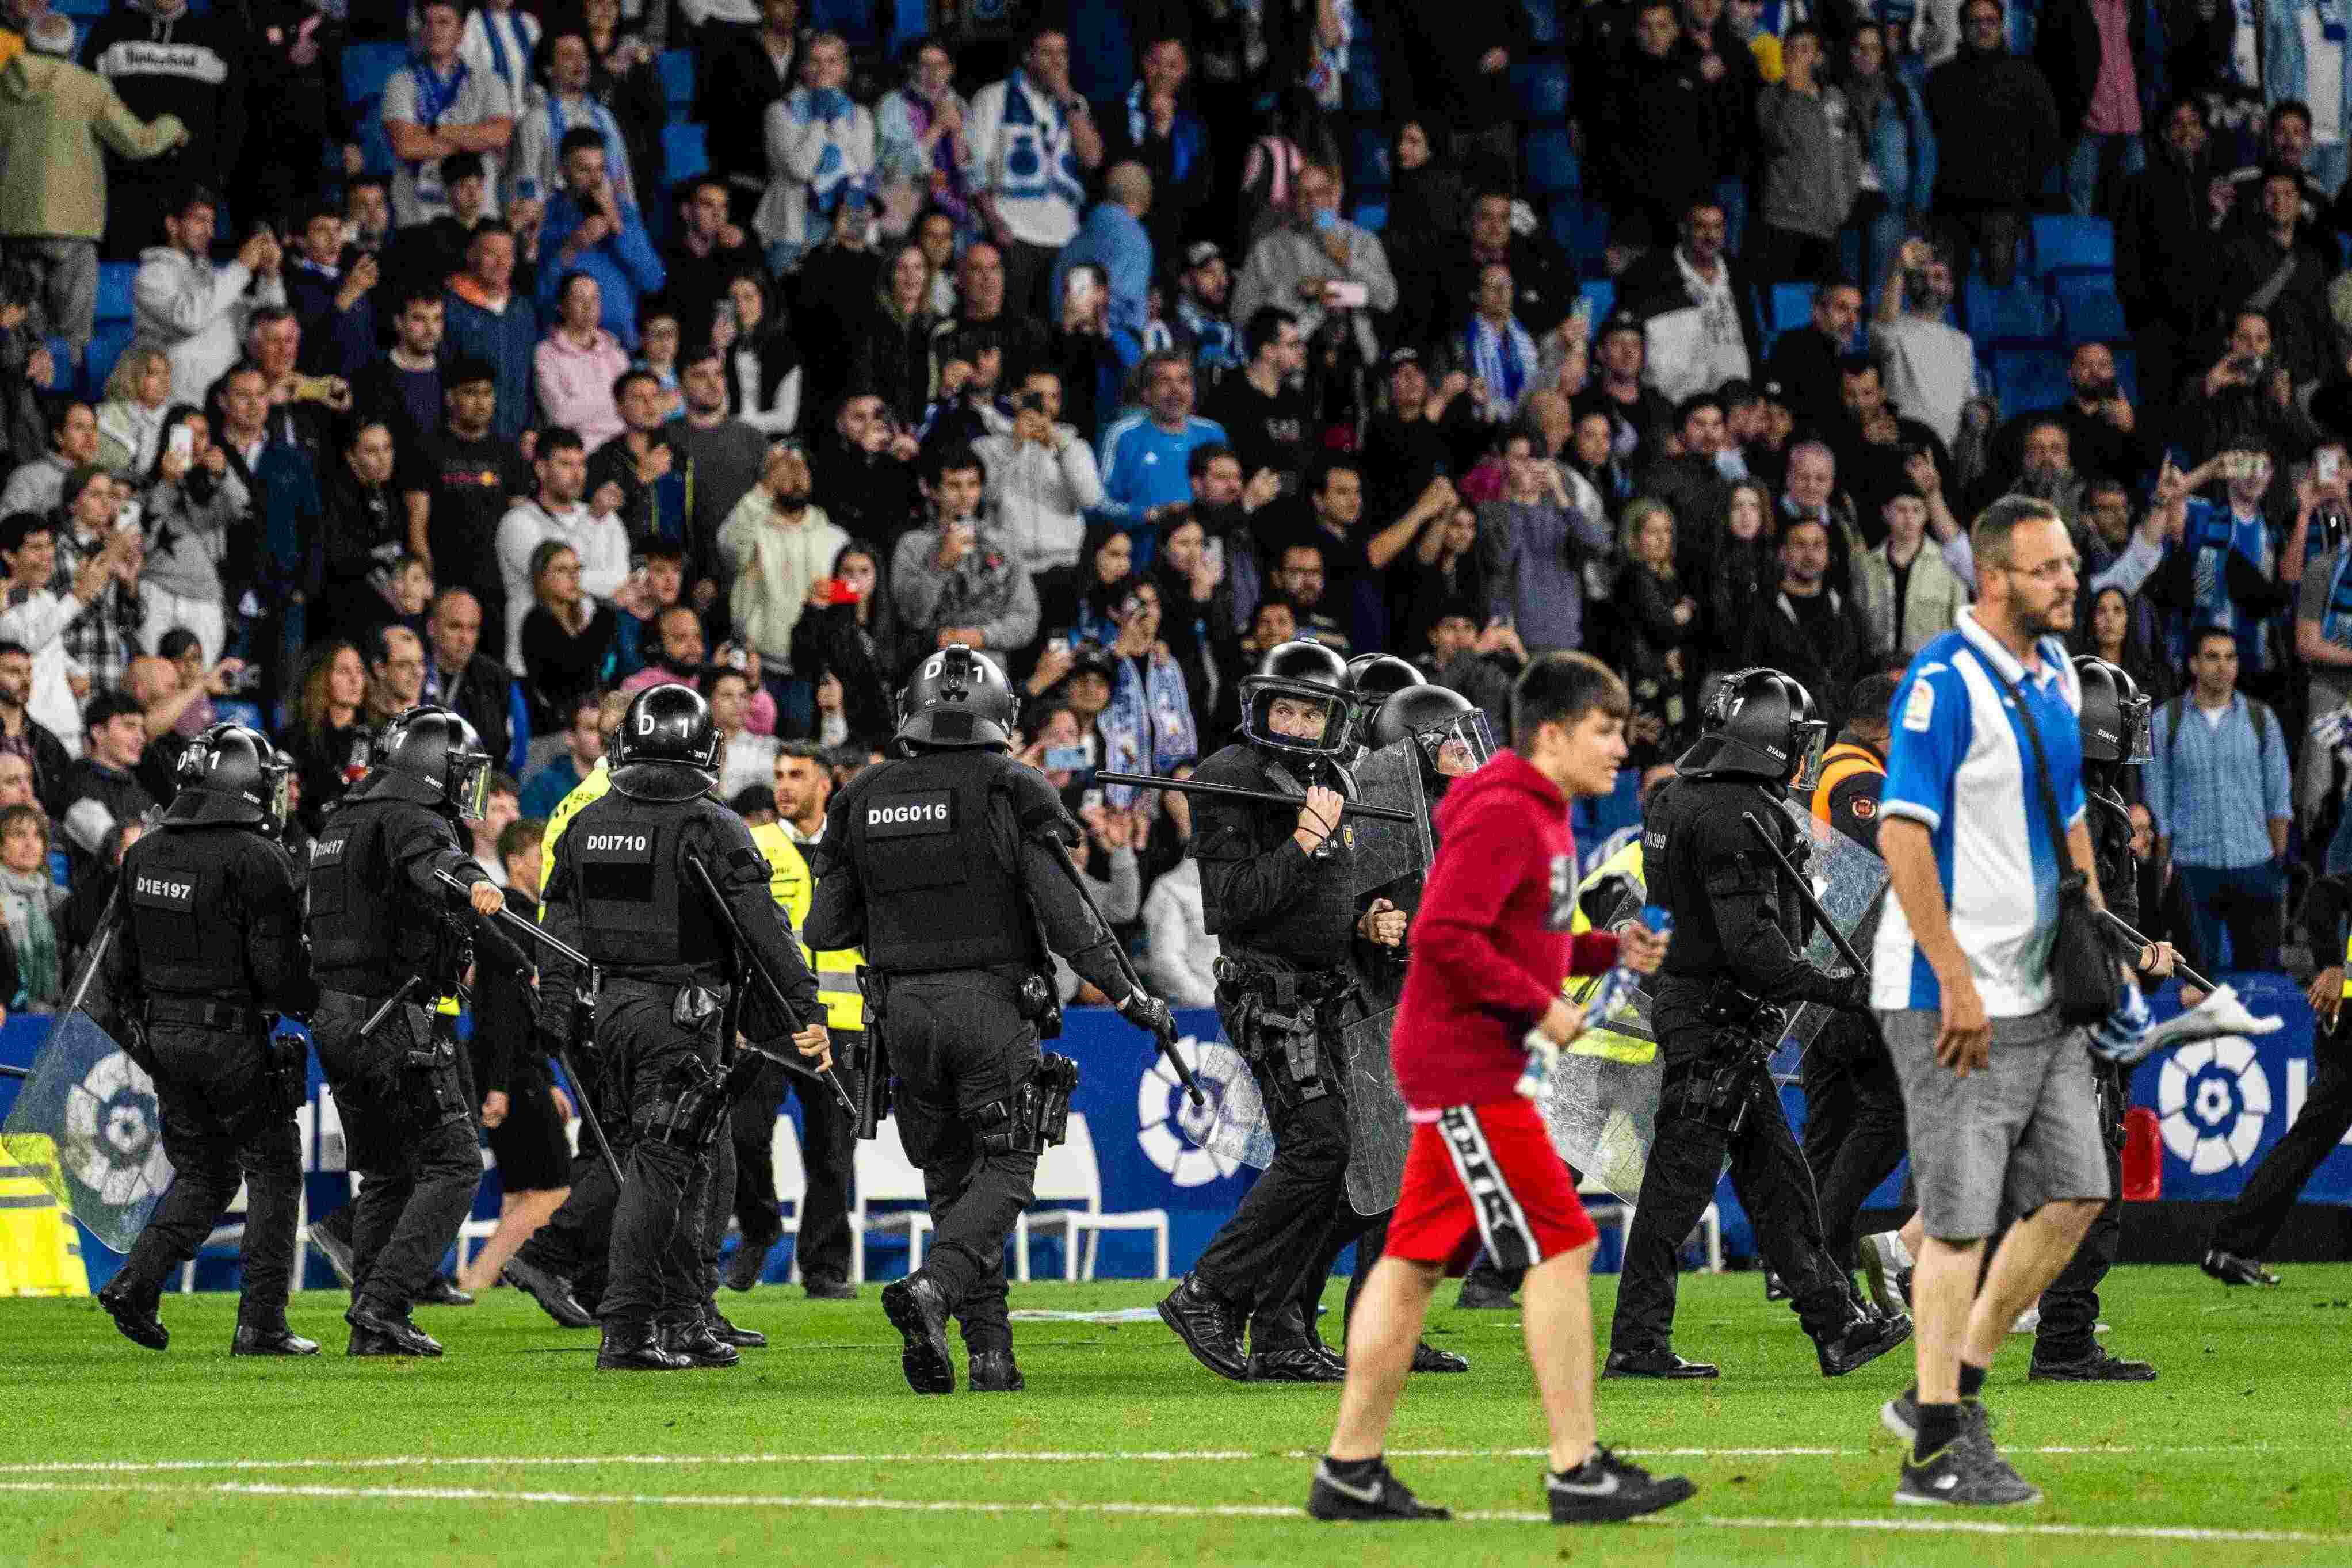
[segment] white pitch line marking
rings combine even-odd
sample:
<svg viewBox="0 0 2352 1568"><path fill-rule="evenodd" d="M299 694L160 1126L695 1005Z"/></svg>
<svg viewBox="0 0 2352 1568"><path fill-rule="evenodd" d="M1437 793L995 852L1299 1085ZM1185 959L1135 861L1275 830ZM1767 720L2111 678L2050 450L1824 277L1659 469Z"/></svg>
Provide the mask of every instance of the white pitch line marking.
<svg viewBox="0 0 2352 1568"><path fill-rule="evenodd" d="M341 1487L224 1481L203 1487L145 1487L106 1482L0 1481L0 1492L132 1494L190 1497L405 1501L521 1502L562 1506L650 1506L728 1509L761 1508L997 1516L1061 1514L1190 1519L1220 1518L1305 1520L1304 1511L1285 1505L1190 1504L1086 1500L991 1502L810 1495L713 1495L537 1491L516 1492L479 1488ZM1634 1522L1734 1530L1810 1530L1867 1532L2199 1542L2224 1543L2352 1544L2352 1536L2293 1531L2219 1529L2196 1526L2031 1524L1961 1519L1795 1518L1661 1514ZM1454 1516L1457 1522L1549 1523L1549 1513L1517 1511L1466 1511Z"/></svg>

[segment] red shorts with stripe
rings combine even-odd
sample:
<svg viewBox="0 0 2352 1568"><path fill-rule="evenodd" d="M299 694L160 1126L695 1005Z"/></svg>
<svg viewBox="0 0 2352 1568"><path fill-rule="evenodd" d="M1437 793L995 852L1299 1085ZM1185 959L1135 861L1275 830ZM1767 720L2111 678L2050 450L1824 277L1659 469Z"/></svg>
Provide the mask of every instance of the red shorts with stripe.
<svg viewBox="0 0 2352 1568"><path fill-rule="evenodd" d="M1434 1121L1417 1123L1408 1155L1399 1203L1390 1222L1385 1254L1431 1265L1449 1263L1475 1236L1496 1264L1506 1270L1526 1268L1595 1241L1597 1233L1585 1210L1569 1169L1553 1147L1535 1103L1515 1095L1506 1102L1444 1109Z"/></svg>

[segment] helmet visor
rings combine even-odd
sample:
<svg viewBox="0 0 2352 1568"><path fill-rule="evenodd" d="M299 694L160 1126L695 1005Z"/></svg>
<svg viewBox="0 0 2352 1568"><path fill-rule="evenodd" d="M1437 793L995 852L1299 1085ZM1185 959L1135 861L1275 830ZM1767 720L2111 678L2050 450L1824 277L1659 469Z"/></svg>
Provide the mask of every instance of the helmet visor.
<svg viewBox="0 0 2352 1568"><path fill-rule="evenodd" d="M2152 762L2151 723L2152 698L2144 695L2120 703L2120 719L2125 732L2124 758L2126 765L2146 765Z"/></svg>
<svg viewBox="0 0 2352 1568"><path fill-rule="evenodd" d="M1821 762L1826 744L1827 725L1820 721L1798 721L1790 726L1790 742L1794 754L1795 772L1790 787L1801 795L1809 795L1817 787L1821 775Z"/></svg>
<svg viewBox="0 0 2352 1568"><path fill-rule="evenodd" d="M1338 755L1350 745L1348 722L1349 706L1342 697L1303 685L1267 680L1251 682L1244 686L1243 729L1252 741L1270 747L1321 757Z"/></svg>
<svg viewBox="0 0 2352 1568"><path fill-rule="evenodd" d="M1484 711L1475 709L1457 715L1442 726L1418 732L1415 737L1433 771L1442 777L1463 777L1476 770L1491 758L1496 749Z"/></svg>
<svg viewBox="0 0 2352 1568"><path fill-rule="evenodd" d="M273 825L281 827L290 819L292 809L292 770L281 765L268 765L264 768L265 779L268 791L268 813Z"/></svg>
<svg viewBox="0 0 2352 1568"><path fill-rule="evenodd" d="M490 776L490 758L483 754L453 751L449 754L447 792L449 800L462 821L477 822L485 815Z"/></svg>

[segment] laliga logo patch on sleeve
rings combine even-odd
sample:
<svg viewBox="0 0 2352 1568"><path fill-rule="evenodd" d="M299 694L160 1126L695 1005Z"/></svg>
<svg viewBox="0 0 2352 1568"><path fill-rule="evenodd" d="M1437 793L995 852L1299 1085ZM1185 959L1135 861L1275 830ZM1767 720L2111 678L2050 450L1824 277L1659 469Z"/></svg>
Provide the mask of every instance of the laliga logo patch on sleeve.
<svg viewBox="0 0 2352 1568"><path fill-rule="evenodd" d="M1932 725L1935 695L1933 685L1924 678L1915 678L1904 708L1901 723L1905 730L1919 733L1927 732Z"/></svg>

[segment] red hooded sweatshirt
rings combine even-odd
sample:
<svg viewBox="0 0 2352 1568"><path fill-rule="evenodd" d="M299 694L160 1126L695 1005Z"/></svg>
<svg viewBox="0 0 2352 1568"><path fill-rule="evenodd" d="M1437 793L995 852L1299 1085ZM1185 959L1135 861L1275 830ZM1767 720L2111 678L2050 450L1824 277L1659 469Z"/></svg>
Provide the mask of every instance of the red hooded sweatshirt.
<svg viewBox="0 0 2352 1568"><path fill-rule="evenodd" d="M1397 1082L1413 1118L1425 1121L1449 1106L1498 1103L1511 1099L1527 1058L1521 1040L1559 995L1567 974L1601 974L1617 961L1617 937L1608 933L1569 934L1579 874L1567 800L1559 789L1515 751L1505 750L1474 774L1453 783L1435 817L1441 841L1411 933L1411 960L1391 1047Z"/></svg>

